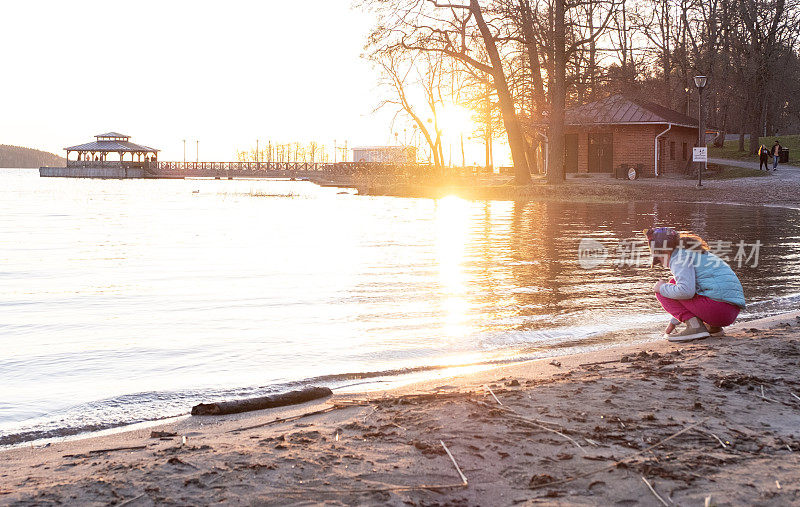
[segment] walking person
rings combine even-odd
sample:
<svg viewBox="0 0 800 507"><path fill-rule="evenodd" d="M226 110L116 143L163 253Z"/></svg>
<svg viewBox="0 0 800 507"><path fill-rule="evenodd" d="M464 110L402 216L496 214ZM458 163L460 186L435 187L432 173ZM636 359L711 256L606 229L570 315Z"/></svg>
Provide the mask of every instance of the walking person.
<svg viewBox="0 0 800 507"><path fill-rule="evenodd" d="M774 144L772 148L772 153L774 161L773 164L773 171L777 171L777 168L782 147L779 143L780 142L776 139Z"/></svg>
<svg viewBox="0 0 800 507"><path fill-rule="evenodd" d="M724 335L723 327L733 323L741 310L745 308L745 300L742 286L737 276L726 262L709 251L707 243L695 234L679 233L674 228L660 227L644 231L651 250L653 266L659 264L672 272L673 278L668 281L661 279L656 282L653 289L660 304L672 317L665 331L665 337L672 342L682 342ZM686 324L686 328L679 332L674 332L677 325L682 322Z"/></svg>
<svg viewBox="0 0 800 507"><path fill-rule="evenodd" d="M759 162L760 160L759 170L761 170L762 166L765 171L769 171L768 163L770 154L769 150L762 144L759 148Z"/></svg>

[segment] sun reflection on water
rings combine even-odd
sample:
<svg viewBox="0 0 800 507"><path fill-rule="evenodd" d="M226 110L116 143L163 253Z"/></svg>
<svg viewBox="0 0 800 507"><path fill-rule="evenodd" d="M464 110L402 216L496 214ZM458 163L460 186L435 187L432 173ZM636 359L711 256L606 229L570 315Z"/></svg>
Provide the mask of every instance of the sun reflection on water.
<svg viewBox="0 0 800 507"><path fill-rule="evenodd" d="M465 255L465 249L470 235L471 206L469 202L455 196L447 196L437 201L435 210L437 227L436 250L438 259L442 324L443 336L451 338L465 335L473 331L468 316L467 282L463 264Z"/></svg>

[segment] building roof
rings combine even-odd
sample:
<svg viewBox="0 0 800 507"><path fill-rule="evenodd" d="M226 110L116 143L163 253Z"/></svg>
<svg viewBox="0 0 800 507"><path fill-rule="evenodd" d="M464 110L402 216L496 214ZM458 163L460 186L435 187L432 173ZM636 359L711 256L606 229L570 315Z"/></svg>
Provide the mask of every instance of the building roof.
<svg viewBox="0 0 800 507"><path fill-rule="evenodd" d="M159 150L127 141L96 141L92 142L65 148L66 151L79 151L102 152L158 152Z"/></svg>
<svg viewBox="0 0 800 507"><path fill-rule="evenodd" d="M654 103L620 94L616 94L603 99L578 106L565 111L565 124L570 125L643 124L665 124L670 123L690 127L697 127L698 123L696 119Z"/></svg>
<svg viewBox="0 0 800 507"><path fill-rule="evenodd" d="M124 138L129 139L131 136L125 134L121 134L116 132L110 132L102 134L101 134L94 136L97 138Z"/></svg>
<svg viewBox="0 0 800 507"><path fill-rule="evenodd" d="M395 146L363 146L353 147L352 150L367 151L372 151L395 150L406 150L415 147L411 146L393 145Z"/></svg>

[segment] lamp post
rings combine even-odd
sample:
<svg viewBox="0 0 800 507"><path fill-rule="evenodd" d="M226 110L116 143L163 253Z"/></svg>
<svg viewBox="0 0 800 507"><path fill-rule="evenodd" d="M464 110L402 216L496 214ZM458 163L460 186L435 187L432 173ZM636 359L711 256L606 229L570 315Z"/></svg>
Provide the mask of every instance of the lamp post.
<svg viewBox="0 0 800 507"><path fill-rule="evenodd" d="M183 159L184 165L186 162L186 141L187 140L183 139Z"/></svg>
<svg viewBox="0 0 800 507"><path fill-rule="evenodd" d="M707 77L703 75L699 75L694 77L695 84L698 89L698 147L705 147L705 123L702 112L702 104L703 90L707 83ZM704 163L700 163L698 169L698 181L697 186L702 188L702 175Z"/></svg>
<svg viewBox="0 0 800 507"><path fill-rule="evenodd" d="M196 163L199 163L199 140L196 140Z"/></svg>

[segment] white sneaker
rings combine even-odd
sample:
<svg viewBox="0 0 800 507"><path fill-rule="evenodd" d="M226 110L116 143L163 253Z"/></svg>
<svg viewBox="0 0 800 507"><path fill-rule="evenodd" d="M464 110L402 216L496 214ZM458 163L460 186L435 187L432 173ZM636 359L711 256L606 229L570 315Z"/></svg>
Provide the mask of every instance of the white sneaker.
<svg viewBox="0 0 800 507"><path fill-rule="evenodd" d="M693 327L687 326L684 330L678 333L674 333L667 336L668 341L673 342L685 342L707 338L711 335L704 326Z"/></svg>

